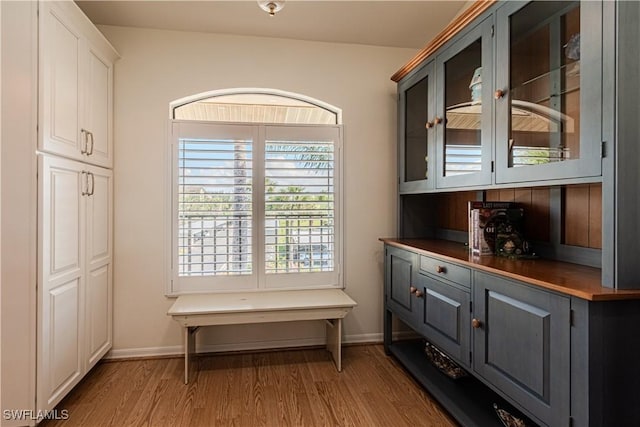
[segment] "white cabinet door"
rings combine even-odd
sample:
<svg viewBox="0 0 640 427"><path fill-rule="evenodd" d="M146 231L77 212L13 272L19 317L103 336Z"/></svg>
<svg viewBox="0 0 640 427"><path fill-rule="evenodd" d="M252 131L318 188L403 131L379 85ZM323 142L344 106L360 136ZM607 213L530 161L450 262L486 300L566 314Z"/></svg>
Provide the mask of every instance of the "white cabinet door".
<svg viewBox="0 0 640 427"><path fill-rule="evenodd" d="M59 154L68 158L82 159L86 135L81 131L82 121L81 112L84 108L80 82L84 56L85 43L78 27L72 23L63 7L53 2L41 2L40 7L40 49L41 55L40 68L41 80L40 121L41 135L39 139L39 148L44 151Z"/></svg>
<svg viewBox="0 0 640 427"><path fill-rule="evenodd" d="M53 408L80 380L85 373L112 347L112 176L112 171L78 162L42 154L39 158L39 261L38 322L38 409L45 410Z"/></svg>
<svg viewBox="0 0 640 427"><path fill-rule="evenodd" d="M84 228L86 177L81 164L73 161L47 156L39 156L39 229L38 314L37 319L38 353L37 360L38 384L37 406L41 410L52 409L83 376L83 323L84 251Z"/></svg>
<svg viewBox="0 0 640 427"><path fill-rule="evenodd" d="M112 88L113 66L106 53L94 46L89 46L86 65L86 71L85 120L84 124L87 140L86 161L100 166L111 167L112 163L112 127L111 123L112 115Z"/></svg>
<svg viewBox="0 0 640 427"><path fill-rule="evenodd" d="M95 167L88 167L88 193L86 200L86 311L86 369L88 370L100 360L112 346L112 237L112 170Z"/></svg>
<svg viewBox="0 0 640 427"><path fill-rule="evenodd" d="M113 64L117 56L112 47L73 2L61 2L41 1L40 6L40 56L41 104L39 112L42 130L38 145L41 151L105 167L112 167L112 110Z"/></svg>

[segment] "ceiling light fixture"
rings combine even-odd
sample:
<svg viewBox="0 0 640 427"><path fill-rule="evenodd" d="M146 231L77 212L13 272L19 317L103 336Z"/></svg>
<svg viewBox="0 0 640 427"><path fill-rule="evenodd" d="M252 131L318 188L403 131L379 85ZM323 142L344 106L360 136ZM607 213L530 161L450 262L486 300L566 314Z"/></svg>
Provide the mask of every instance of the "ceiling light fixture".
<svg viewBox="0 0 640 427"><path fill-rule="evenodd" d="M273 16L278 12L284 7L285 0L258 0L258 5L271 16Z"/></svg>

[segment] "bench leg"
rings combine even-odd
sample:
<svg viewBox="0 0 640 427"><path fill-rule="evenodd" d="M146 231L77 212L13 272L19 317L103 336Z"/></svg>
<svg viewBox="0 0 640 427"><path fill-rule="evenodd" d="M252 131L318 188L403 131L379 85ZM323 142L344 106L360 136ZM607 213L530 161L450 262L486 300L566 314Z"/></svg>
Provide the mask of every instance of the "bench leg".
<svg viewBox="0 0 640 427"><path fill-rule="evenodd" d="M341 349L342 323L342 319L333 319L326 321L326 346L328 351L330 351L338 372L341 372L342 368L341 363Z"/></svg>
<svg viewBox="0 0 640 427"><path fill-rule="evenodd" d="M184 346L185 350L184 359L184 383L188 385L189 369L189 362L191 357L195 352L195 335L199 327L184 327Z"/></svg>

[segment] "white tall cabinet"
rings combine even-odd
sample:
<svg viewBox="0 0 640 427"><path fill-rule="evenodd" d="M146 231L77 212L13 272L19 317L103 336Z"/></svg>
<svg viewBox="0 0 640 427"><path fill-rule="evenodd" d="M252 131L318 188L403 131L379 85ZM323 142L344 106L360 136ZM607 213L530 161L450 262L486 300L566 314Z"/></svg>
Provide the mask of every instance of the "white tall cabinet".
<svg viewBox="0 0 640 427"><path fill-rule="evenodd" d="M39 409L51 409L65 396L111 347L112 343L112 198L112 170L55 156L43 155L38 158L39 182L38 190L39 200L39 234L38 340L38 393L37 400Z"/></svg>
<svg viewBox="0 0 640 427"><path fill-rule="evenodd" d="M37 339L36 406L38 410L51 410L112 347L112 212L113 188L112 157L113 64L117 57L117 53L72 1L55 2L43 1L39 3L39 50L38 74L39 84L38 119L38 240Z"/></svg>

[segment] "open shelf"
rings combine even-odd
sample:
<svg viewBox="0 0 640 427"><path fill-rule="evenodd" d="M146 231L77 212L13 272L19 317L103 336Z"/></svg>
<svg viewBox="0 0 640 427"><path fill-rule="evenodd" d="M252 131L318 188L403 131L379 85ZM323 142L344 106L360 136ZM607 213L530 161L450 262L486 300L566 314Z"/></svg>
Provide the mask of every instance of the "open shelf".
<svg viewBox="0 0 640 427"><path fill-rule="evenodd" d="M520 418L521 414L501 397L475 378L470 376L452 380L441 372L428 361L424 353L424 341L420 340L394 341L387 349L411 374L450 414L457 422L466 427L503 427L493 408L494 403ZM528 426L536 426L533 422L523 417L526 421Z"/></svg>

